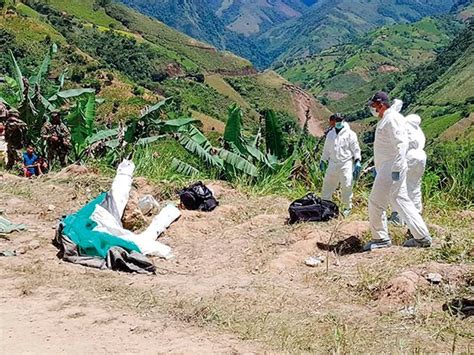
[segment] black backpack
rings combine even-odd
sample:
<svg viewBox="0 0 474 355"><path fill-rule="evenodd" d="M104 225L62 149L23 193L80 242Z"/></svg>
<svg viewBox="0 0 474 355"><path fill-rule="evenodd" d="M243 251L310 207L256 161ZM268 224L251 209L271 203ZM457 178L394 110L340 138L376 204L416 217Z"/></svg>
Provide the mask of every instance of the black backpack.
<svg viewBox="0 0 474 355"><path fill-rule="evenodd" d="M217 207L219 203L214 197L212 192L200 181L180 191L179 195L181 203L186 209L191 210L196 210L208 212L213 210Z"/></svg>
<svg viewBox="0 0 474 355"><path fill-rule="evenodd" d="M290 216L289 223L292 224L299 222L310 222L327 221L338 216L339 212L338 206L334 203L327 200L323 200L312 193L309 193L304 197L293 202L289 208L289 214Z"/></svg>

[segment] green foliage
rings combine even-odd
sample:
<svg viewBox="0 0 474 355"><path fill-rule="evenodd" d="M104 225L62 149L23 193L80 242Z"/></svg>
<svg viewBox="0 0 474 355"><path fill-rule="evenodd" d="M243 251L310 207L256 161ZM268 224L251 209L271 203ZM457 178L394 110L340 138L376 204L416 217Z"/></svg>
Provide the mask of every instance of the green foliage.
<svg viewBox="0 0 474 355"><path fill-rule="evenodd" d="M92 135L94 131L95 110L96 108L95 95L89 93L88 95L81 100L76 102L76 104L66 119L71 132L71 141L74 151L75 159L80 159L85 149L88 145L88 140Z"/></svg>
<svg viewBox="0 0 474 355"><path fill-rule="evenodd" d="M466 208L472 208L474 199L474 166L472 163L474 160L474 147L470 141L464 142L453 142L439 143L435 145L428 151L428 155L434 158L428 159L427 176L424 183L425 193L428 199L436 199L441 205L454 205L463 206ZM444 194L442 197L438 194L441 192Z"/></svg>
<svg viewBox="0 0 474 355"><path fill-rule="evenodd" d="M267 149L269 153L274 155L278 158L283 158L285 155L284 143L283 134L280 126L276 116L274 112L270 110L265 112L265 138Z"/></svg>
<svg viewBox="0 0 474 355"><path fill-rule="evenodd" d="M174 169L180 174L186 175L187 176L191 176L191 177L199 174L198 170L192 166L186 163L175 158L173 158L171 166Z"/></svg>
<svg viewBox="0 0 474 355"><path fill-rule="evenodd" d="M187 135L182 134L178 136L179 143L187 150L193 154L194 154L211 166L220 169L223 167L223 163L221 159L212 154L210 150L203 147L197 142ZM204 146L207 146L207 141L206 143Z"/></svg>
<svg viewBox="0 0 474 355"><path fill-rule="evenodd" d="M229 165L229 168L235 176L235 170L239 170L247 175L254 177L258 176L258 168L240 155L224 149L219 150L219 156L225 163Z"/></svg>
<svg viewBox="0 0 474 355"><path fill-rule="evenodd" d="M241 109L235 104L229 107L228 117L226 124L223 138L226 143L231 144L236 147L239 152L242 153L246 151L243 145L242 136L242 120L243 114Z"/></svg>
<svg viewBox="0 0 474 355"><path fill-rule="evenodd" d="M52 57L57 51L57 46L53 43L36 73L28 80L23 74L13 53L10 50L10 58L15 77L15 81L7 81L7 85L11 85L16 84L13 90L17 89L15 97L5 97L1 99L10 106L17 108L23 121L27 124L27 137L28 141L36 144L41 142L40 135L41 128L50 112L66 104L75 103L75 107L71 113L71 120L73 124L74 135L73 142L77 156L79 151L84 150L86 138L92 133L92 126L95 119L95 90L85 88L60 91L64 83L64 77L60 77L57 86L49 85L54 91L50 93L42 91L42 87L47 87L49 83L45 79L49 72Z"/></svg>

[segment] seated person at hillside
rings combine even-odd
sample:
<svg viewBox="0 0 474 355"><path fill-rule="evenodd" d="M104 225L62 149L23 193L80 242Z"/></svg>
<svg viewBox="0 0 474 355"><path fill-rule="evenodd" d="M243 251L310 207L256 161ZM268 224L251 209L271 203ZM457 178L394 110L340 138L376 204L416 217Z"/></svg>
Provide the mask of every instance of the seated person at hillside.
<svg viewBox="0 0 474 355"><path fill-rule="evenodd" d="M32 145L28 145L27 148L26 152L23 153L23 172L25 177L30 177L34 175L41 175L42 173L41 167L39 163L37 155L34 152L34 148Z"/></svg>
<svg viewBox="0 0 474 355"><path fill-rule="evenodd" d="M49 166L47 161L42 155L38 156L38 164L40 171L41 169L41 174L47 174L49 170Z"/></svg>

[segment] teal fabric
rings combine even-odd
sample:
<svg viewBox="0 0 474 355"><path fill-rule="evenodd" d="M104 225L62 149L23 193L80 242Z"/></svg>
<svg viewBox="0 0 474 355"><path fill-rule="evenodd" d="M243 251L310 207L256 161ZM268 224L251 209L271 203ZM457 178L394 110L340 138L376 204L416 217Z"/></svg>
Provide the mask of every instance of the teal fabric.
<svg viewBox="0 0 474 355"><path fill-rule="evenodd" d="M14 231L23 231L27 230L27 226L23 224L16 224L11 222L5 218L0 216L0 234L6 234L10 233Z"/></svg>
<svg viewBox="0 0 474 355"><path fill-rule="evenodd" d="M63 222L64 227L62 232L78 246L80 255L97 256L105 258L109 249L116 246L121 247L128 251L133 251L140 252L138 246L134 243L110 234L92 230L98 225L90 218L97 205L101 204L106 198L107 194L103 193L95 199L87 204L79 211L66 217Z"/></svg>

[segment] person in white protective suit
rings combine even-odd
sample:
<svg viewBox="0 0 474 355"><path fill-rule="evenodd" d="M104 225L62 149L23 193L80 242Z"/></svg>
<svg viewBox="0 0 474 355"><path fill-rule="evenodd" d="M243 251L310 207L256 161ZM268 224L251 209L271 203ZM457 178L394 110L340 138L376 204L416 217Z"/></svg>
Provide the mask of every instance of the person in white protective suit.
<svg viewBox="0 0 474 355"><path fill-rule="evenodd" d="M414 204L420 214L421 214L423 210L421 185L426 166L427 156L424 150L426 139L424 133L420 127L421 117L415 114L406 116L406 127L408 138L408 142L407 163L408 167L407 174L407 185L408 195ZM394 211L390 219L395 223L400 222L398 212ZM396 99L394 105L401 105L401 101Z"/></svg>
<svg viewBox="0 0 474 355"><path fill-rule="evenodd" d="M320 163L320 169L325 175L323 183L321 198L327 200L332 200L332 196L339 185L341 186L341 196L344 209L343 216L348 216L352 208L352 198L353 194L352 189L354 181L359 177L361 170L361 152L356 133L351 130L349 125L341 114L335 114L330 117L330 126L333 127L327 134Z"/></svg>
<svg viewBox="0 0 474 355"><path fill-rule="evenodd" d="M407 225L413 237L404 243L404 247L431 247L432 240L428 229L419 212L408 195L407 186L407 165L408 135L406 130L405 119L400 113L398 107L390 107L388 95L383 92L377 92L369 102L371 113L380 119L376 127L374 147L374 157L376 176L369 200L369 217L372 240L363 247L366 252L374 249L390 247L391 241L388 232L386 211L390 203Z"/></svg>

